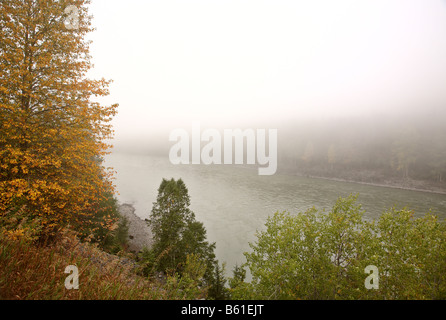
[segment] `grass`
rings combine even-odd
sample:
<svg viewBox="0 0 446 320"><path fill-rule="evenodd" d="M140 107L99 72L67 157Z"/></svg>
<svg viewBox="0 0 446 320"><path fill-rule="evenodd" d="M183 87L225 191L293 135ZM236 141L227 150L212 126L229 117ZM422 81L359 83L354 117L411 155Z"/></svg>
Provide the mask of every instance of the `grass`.
<svg viewBox="0 0 446 320"><path fill-rule="evenodd" d="M72 234L66 233L57 240L49 244L44 245L22 240L12 240L0 235L0 300L147 300L182 299L182 292L177 288L164 288L161 284L139 275L130 261L106 253L91 244L82 243ZM77 266L79 273L79 289L68 290L65 286L65 280L70 274L65 274L65 268L70 265Z"/></svg>

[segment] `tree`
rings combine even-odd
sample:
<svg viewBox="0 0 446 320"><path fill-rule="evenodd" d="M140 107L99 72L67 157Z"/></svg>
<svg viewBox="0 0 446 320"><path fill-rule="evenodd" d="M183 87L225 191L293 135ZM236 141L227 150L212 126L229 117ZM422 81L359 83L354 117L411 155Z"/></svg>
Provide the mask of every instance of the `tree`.
<svg viewBox="0 0 446 320"><path fill-rule="evenodd" d="M336 146L333 144L331 144L327 152L327 160L329 165L330 163L330 168L332 171L335 163L336 165Z"/></svg>
<svg viewBox="0 0 446 320"><path fill-rule="evenodd" d="M230 281L232 297L244 299L446 299L446 226L430 213L420 218L415 218L413 212L406 209L398 210L394 208L386 212L376 221L365 221L361 206L356 204L357 197L350 196L346 198L339 198L328 214L313 208L295 215L285 212L278 212L268 219L265 230L258 233L256 243L250 244L252 251L246 254L246 264L252 275L252 281L248 284L243 281L239 271ZM368 290L364 285L367 275L364 270L369 266L376 266L379 271L379 289Z"/></svg>
<svg viewBox="0 0 446 320"><path fill-rule="evenodd" d="M146 252L146 256L152 257L154 264L154 269L170 273L177 272L181 275L188 258L193 255L199 258L204 264L206 268L203 278L204 283L210 287L209 294L211 298L222 298L221 282L222 272L215 257L215 243L210 244L206 239L206 231L202 222L196 221L194 212L189 209L190 203L190 199L187 188L181 178L177 180L173 179L169 180L163 179L158 190L157 202L154 202L151 214L148 223L152 230L154 242L151 254ZM146 270L151 269L146 266Z"/></svg>
<svg viewBox="0 0 446 320"><path fill-rule="evenodd" d="M210 280L210 284L208 292L208 296L215 300L225 300L229 298L229 291L226 287L225 268L225 263L223 263L221 267L219 266L218 262L216 262L213 269L214 270L213 275Z"/></svg>
<svg viewBox="0 0 446 320"><path fill-rule="evenodd" d="M308 210L304 213L293 215L286 212L277 213L267 221L265 231L258 234L258 242L250 245L253 251L245 254L253 278L252 282L257 298L264 299L331 299L339 296L341 287L353 287L359 283L344 284L347 275L353 275L359 272L359 267L353 260L361 254L362 247L353 246L352 243L361 237L362 212L360 206L352 205L355 200L354 196L346 199L339 199L331 211L327 214L323 214L314 208Z"/></svg>
<svg viewBox="0 0 446 320"><path fill-rule="evenodd" d="M378 263L380 267L380 287L379 298L392 299L446 299L446 276L444 270L446 270L446 225L444 221L440 222L437 217L430 213L416 219L413 210L392 208L383 214L374 226L378 245L375 250L376 254L379 258Z"/></svg>
<svg viewBox="0 0 446 320"><path fill-rule="evenodd" d="M429 137L429 141L426 143L431 147L426 150L425 155L427 158L426 162L431 168L435 180L441 183L446 173L446 133L439 130L437 130L434 135Z"/></svg>
<svg viewBox="0 0 446 320"><path fill-rule="evenodd" d="M404 179L408 179L411 166L416 162L418 156L417 151L419 139L420 139L419 134L415 129L411 128L404 128L398 132L395 140L394 141L393 152L394 160L397 171L402 171Z"/></svg>
<svg viewBox="0 0 446 320"><path fill-rule="evenodd" d="M301 158L305 163L311 163L312 159L313 161L314 151L314 147L312 142L308 142L306 145L304 152L304 153Z"/></svg>
<svg viewBox="0 0 446 320"><path fill-rule="evenodd" d="M0 216L23 205L33 219L39 218L48 234L69 223L78 229L89 228L110 228L117 221L108 218L93 225L92 218L99 209L99 203L106 200L108 194L113 193L110 175L101 164L102 157L110 146L105 141L113 136L110 122L116 111L117 105L103 106L93 101L92 97L107 96L110 81L87 79L86 74L91 67L89 52L89 42L84 37L93 30L87 8L88 0L38 0L5 0L0 2L0 196Z"/></svg>
<svg viewBox="0 0 446 320"><path fill-rule="evenodd" d="M242 267L244 266L238 266L238 264L237 263L234 267L233 272L233 277L229 279L229 284L230 288L236 288L238 285L239 284L245 281L246 277L246 270Z"/></svg>
<svg viewBox="0 0 446 320"><path fill-rule="evenodd" d="M244 267L236 264L233 270L233 277L228 279L229 287L229 294L232 300L241 300L245 299L247 300L251 299L255 299L254 295L250 296L249 293L253 293L254 291L250 283L245 282L246 276L246 271Z"/></svg>
<svg viewBox="0 0 446 320"><path fill-rule="evenodd" d="M153 208L150 216L149 223L153 232L154 243L153 248L157 256L168 250L167 254L164 255L159 262L159 266L162 270L173 269L177 269L181 263L184 263L186 255L198 242L203 240L204 236L201 224L195 220L195 214L189 209L190 201L187 188L181 178L177 181L163 179L158 190L157 202L153 203ZM195 241L193 240L195 234L197 236ZM192 242L187 241L192 239Z"/></svg>

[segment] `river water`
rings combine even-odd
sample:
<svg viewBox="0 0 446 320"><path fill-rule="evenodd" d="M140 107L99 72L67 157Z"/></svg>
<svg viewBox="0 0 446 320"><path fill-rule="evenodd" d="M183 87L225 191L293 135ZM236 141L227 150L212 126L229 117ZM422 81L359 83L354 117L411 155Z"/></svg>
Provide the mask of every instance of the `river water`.
<svg viewBox="0 0 446 320"><path fill-rule="evenodd" d="M153 204L156 200L158 188L163 178L182 178L188 188L191 199L191 209L195 212L196 218L203 223L207 231L207 237L210 242L216 242L216 254L219 262L226 262L228 275L236 263L240 264L246 261L242 253L250 250L248 242L254 242L256 230L262 230L267 217L278 211L300 212L314 206L320 209L329 209L340 195L344 197L352 193L358 195L358 202L362 204L366 212L364 217L370 219L377 218L384 210L395 206L399 208L407 207L415 211L416 216L421 216L431 209L442 219L446 219L446 195L373 186L359 184L285 175L259 176L256 167L246 168L229 165L172 165L167 158L117 153L113 153L105 158L105 165L112 167L116 172L115 184L119 193L117 197L120 203L132 204L136 210L136 214L143 219L148 218Z"/></svg>

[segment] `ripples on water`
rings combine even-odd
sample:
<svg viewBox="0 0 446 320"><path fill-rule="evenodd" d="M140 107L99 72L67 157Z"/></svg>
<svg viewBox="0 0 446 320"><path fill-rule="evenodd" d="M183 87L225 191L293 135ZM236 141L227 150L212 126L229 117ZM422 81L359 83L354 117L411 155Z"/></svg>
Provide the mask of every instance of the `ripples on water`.
<svg viewBox="0 0 446 320"><path fill-rule="evenodd" d="M257 168L250 169L234 166L172 165L167 158L115 153L106 157L105 165L112 167L117 171L115 183L119 192L118 199L121 203L128 203L134 205L137 215L144 219L148 217L156 198L158 188L163 178L182 178L188 188L191 199L191 209L195 212L197 220L203 222L207 230L208 240L217 244L216 254L220 262L226 262L228 274L236 263L240 264L246 261L242 253L249 250L249 242L255 241L255 231L263 228L266 218L277 211L301 212L314 206L319 209L329 209L340 196L345 197L352 193L358 195L358 202L364 206L366 220L376 218L385 210L394 206L398 208L407 207L415 211L416 216L421 216L431 209L442 219L446 219L446 195L412 191L350 183L284 175L258 176Z"/></svg>

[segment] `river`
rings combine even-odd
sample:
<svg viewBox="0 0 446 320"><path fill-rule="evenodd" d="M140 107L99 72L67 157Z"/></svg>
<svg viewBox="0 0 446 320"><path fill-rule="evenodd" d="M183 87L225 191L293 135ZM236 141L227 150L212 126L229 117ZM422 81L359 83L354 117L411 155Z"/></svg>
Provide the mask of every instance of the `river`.
<svg viewBox="0 0 446 320"><path fill-rule="evenodd" d="M172 165L168 158L118 153L114 153L105 157L105 166L113 167L116 172L115 184L119 193L117 197L120 203L132 204L136 210L136 214L143 219L148 218L157 196L157 190L163 178L182 178L188 188L191 199L191 209L195 212L196 218L204 224L209 242L216 242L216 254L219 261L227 264L227 273L231 274L232 266L246 262L242 252L249 251L249 242L255 241L256 230L262 230L267 217L278 211L286 210L296 213L314 207L321 209L329 209L339 197L358 193L358 202L363 205L366 219L377 218L384 210L393 206L413 208L416 216L421 216L431 209L442 219L446 219L446 195L335 181L277 174L273 176L259 176L256 167L250 168L226 165Z"/></svg>

